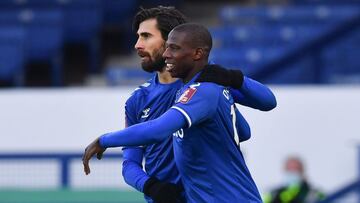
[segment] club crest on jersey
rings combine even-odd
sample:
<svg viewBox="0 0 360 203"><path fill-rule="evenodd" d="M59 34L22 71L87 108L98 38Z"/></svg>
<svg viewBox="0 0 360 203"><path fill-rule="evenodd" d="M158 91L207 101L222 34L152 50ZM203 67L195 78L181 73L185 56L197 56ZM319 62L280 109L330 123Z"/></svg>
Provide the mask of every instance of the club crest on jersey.
<svg viewBox="0 0 360 203"><path fill-rule="evenodd" d="M193 87L190 87L186 90L185 90L178 100L177 102L183 103L184 104L190 101L193 96L197 90L197 89Z"/></svg>
<svg viewBox="0 0 360 203"><path fill-rule="evenodd" d="M142 118L147 118L149 116L150 108L147 108L142 111L143 113L141 117Z"/></svg>

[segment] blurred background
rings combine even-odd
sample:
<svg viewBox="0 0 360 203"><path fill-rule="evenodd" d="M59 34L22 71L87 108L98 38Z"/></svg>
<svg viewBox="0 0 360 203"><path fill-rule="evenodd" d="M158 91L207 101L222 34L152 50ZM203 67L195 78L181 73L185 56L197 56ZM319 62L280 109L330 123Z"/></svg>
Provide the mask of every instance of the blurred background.
<svg viewBox="0 0 360 203"><path fill-rule="evenodd" d="M201 23L208 27L213 37L214 45L210 59L229 68L239 68L248 76L269 85L277 97L278 107L274 110L266 113L239 107L252 128L252 139L241 145L249 167L261 193L265 193L283 182L283 163L287 156L299 156L305 162L307 180L326 194L325 202L360 203L360 41L360 0L352 0L203 0L0 0L0 202L20 203L111 202L143 202L142 195L124 183L121 173L121 149L112 149L102 161L92 160L92 175L86 176L82 173L81 155L86 145L96 137L106 132L124 128L124 103L134 89L152 76L140 69L140 61L134 50L136 37L131 28L132 18L141 5L146 8L161 5L172 5L182 11L191 21Z"/></svg>

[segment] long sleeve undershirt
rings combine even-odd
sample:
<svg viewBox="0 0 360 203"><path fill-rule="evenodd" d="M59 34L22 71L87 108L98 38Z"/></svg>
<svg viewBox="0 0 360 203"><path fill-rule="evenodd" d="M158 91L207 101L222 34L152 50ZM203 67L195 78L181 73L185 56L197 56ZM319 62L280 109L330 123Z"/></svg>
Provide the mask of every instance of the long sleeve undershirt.
<svg viewBox="0 0 360 203"><path fill-rule="evenodd" d="M236 89L230 89L230 92L233 97L235 102L240 104L246 106L264 111L268 111L276 107L277 104L276 99L274 95L270 89L266 86L250 78L246 77L244 77L244 81L242 86L240 90Z"/></svg>

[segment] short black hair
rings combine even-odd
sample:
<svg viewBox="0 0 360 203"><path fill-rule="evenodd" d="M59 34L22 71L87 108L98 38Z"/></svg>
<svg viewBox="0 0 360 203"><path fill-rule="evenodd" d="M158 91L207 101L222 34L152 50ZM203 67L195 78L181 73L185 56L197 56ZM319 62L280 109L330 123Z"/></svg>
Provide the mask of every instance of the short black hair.
<svg viewBox="0 0 360 203"><path fill-rule="evenodd" d="M135 33L138 29L140 24L144 21L149 19L153 19L153 18L157 20L157 27L160 31L163 39L167 40L169 32L175 27L179 25L187 22L187 20L184 14L183 14L178 10L173 7L157 6L158 7L148 8L150 9L145 9L141 7L139 12L136 14L134 18L132 28Z"/></svg>
<svg viewBox="0 0 360 203"><path fill-rule="evenodd" d="M210 52L212 47L212 37L210 33L207 28L202 25L195 23L187 23L179 25L173 29L173 31L185 33L187 34L186 37L189 42L194 48L200 47L204 49L207 53L208 56Z"/></svg>

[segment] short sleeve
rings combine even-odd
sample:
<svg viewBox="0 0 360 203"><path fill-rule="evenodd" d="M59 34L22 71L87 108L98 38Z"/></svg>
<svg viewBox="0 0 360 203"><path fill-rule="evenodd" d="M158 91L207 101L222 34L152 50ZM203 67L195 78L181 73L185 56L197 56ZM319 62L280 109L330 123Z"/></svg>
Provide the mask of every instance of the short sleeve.
<svg viewBox="0 0 360 203"><path fill-rule="evenodd" d="M196 83L188 87L177 99L174 106L170 107L177 110L185 117L189 127L195 124L200 123L205 120L213 116L216 111L218 104L219 97L222 88L214 83Z"/></svg>

